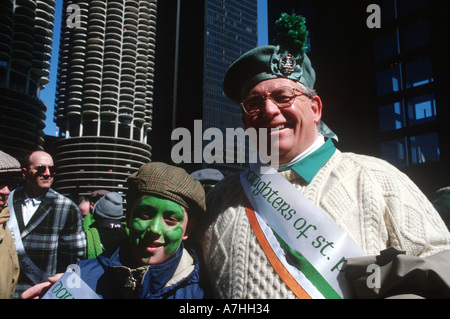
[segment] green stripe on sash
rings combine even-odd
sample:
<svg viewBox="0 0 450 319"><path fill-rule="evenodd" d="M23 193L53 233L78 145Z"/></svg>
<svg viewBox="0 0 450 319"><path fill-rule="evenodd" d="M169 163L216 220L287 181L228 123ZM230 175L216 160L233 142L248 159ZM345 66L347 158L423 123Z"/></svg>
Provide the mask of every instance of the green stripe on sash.
<svg viewBox="0 0 450 319"><path fill-rule="evenodd" d="M322 276L307 259L299 254L293 250L274 232L275 237L276 237L284 251L290 255L295 263L295 265L307 278L317 289L326 299L341 299L341 297Z"/></svg>

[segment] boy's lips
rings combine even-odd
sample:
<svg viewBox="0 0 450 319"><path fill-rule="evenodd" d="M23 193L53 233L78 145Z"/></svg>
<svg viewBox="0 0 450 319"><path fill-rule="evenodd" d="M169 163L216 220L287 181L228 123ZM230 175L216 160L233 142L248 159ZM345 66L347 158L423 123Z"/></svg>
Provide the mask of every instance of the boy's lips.
<svg viewBox="0 0 450 319"><path fill-rule="evenodd" d="M152 243L151 243L147 245L146 244L146 249L144 249L148 252L154 252L158 250L160 248L164 246L164 243L158 242L154 242Z"/></svg>

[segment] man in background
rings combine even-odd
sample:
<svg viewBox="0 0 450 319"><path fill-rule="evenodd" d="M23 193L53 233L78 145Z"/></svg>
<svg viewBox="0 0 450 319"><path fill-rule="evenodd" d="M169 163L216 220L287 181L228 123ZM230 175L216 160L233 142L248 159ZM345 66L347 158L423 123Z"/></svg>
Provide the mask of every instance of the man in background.
<svg viewBox="0 0 450 319"><path fill-rule="evenodd" d="M76 263L80 259L85 258L86 250L86 244L85 235L82 228L82 220L80 210L72 200L58 193L51 188L55 173L55 166L51 155L43 151L35 151L27 156L22 166L22 176L26 185L15 190L10 196L8 205L11 215L8 225L12 233L19 258L21 271L14 298L19 298L23 291L35 284L45 281L49 275L65 271L68 265Z"/></svg>

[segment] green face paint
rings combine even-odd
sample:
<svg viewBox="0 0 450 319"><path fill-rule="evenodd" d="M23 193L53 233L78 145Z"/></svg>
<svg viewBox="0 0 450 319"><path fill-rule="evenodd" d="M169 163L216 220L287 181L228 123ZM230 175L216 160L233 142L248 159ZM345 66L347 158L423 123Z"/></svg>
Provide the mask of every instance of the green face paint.
<svg viewBox="0 0 450 319"><path fill-rule="evenodd" d="M187 214L182 206L172 201L152 196L147 196L138 201L135 205L132 212L132 219L129 226L130 228L129 237L136 257L140 263L151 265L152 264L161 264L175 254L181 243L185 234L187 225Z"/></svg>

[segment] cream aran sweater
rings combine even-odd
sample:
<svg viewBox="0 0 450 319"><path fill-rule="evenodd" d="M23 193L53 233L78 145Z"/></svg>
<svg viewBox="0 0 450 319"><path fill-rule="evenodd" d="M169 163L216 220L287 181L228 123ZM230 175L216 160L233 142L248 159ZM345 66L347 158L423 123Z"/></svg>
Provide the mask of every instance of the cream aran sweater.
<svg viewBox="0 0 450 319"><path fill-rule="evenodd" d="M382 250L390 246L405 251L408 255L427 256L450 248L450 233L437 212L427 198L407 176L385 161L372 157L350 153L343 153L338 150L319 171L309 185L292 170L280 173L318 207L326 213L357 242L368 255L377 255ZM295 296L279 277L268 261L249 223L243 204L243 193L238 174L226 178L211 191L207 199L208 218L201 241L208 275L217 298L240 298L244 299L259 298L295 298Z"/></svg>

